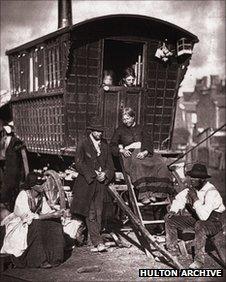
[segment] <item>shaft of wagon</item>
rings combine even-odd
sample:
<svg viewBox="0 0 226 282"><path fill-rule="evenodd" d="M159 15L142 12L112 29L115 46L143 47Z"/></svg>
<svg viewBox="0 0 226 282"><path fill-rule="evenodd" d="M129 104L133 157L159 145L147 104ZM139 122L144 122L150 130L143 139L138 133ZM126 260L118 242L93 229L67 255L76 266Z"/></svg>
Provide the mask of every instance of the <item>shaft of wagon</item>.
<svg viewBox="0 0 226 282"><path fill-rule="evenodd" d="M21 150L22 159L24 167L25 175L26 176L28 175L29 171L29 167L27 155L26 151L23 147Z"/></svg>
<svg viewBox="0 0 226 282"><path fill-rule="evenodd" d="M169 167L174 164L179 160L183 158L185 156L190 152L196 148L201 144L211 137L217 132L221 130L222 128L226 126L226 123L217 129L212 133L208 136L202 140L197 144L186 152L179 157L170 164L167 166Z"/></svg>
<svg viewBox="0 0 226 282"><path fill-rule="evenodd" d="M126 214L127 214L131 221L134 225L140 232L151 245L152 245L162 254L174 264L177 269L181 269L184 267L178 262L177 258L173 257L169 252L162 247L156 242L155 243L155 239L147 230L142 224L141 222L130 209L125 203L121 196L119 195L114 186L115 185L110 185L108 188L108 189L112 195L117 201L119 205Z"/></svg>

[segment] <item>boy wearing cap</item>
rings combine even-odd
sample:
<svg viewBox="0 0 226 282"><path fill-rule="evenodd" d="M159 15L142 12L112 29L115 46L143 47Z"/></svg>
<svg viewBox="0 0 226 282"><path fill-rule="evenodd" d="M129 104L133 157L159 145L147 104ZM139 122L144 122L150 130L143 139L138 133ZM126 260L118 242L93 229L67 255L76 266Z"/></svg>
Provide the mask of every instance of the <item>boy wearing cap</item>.
<svg viewBox="0 0 226 282"><path fill-rule="evenodd" d="M112 157L107 142L102 137L104 129L97 120L94 123L87 128L87 137L78 145L75 156L75 168L79 174L75 182L73 190L73 199L71 207L71 213L74 214L83 216L86 218L86 222L91 241L95 248L94 250L99 252L107 250L100 235L102 216L104 196L106 192L106 187L110 182L114 175L114 169Z"/></svg>
<svg viewBox="0 0 226 282"><path fill-rule="evenodd" d="M208 175L206 166L198 163L193 165L192 169L186 173L190 178L191 186L185 189L178 194L173 201L169 213L165 216L166 239L166 244L169 251L174 255L178 255L179 252L177 244L178 236L177 231L181 229L181 231L190 229L195 231L195 258L193 263L188 267L195 269L202 268L204 264L205 252L205 245L207 236L213 236L222 230L221 216L225 209L222 198L220 194L213 184L207 180L212 176ZM180 215L180 213L185 207L186 204L190 207L192 215Z"/></svg>

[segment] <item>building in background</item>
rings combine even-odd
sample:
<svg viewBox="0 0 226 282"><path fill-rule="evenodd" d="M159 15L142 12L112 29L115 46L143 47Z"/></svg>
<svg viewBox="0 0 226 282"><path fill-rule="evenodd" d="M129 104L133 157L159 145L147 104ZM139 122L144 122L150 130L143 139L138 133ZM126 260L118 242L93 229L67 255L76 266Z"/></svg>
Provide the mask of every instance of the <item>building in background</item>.
<svg viewBox="0 0 226 282"><path fill-rule="evenodd" d="M209 86L208 83L208 77L204 77L196 80L196 84L193 92L183 92L183 95L178 102L176 119L175 122L175 128L179 128L182 127L188 129L192 135L194 127L200 133L209 128L213 130L222 126L225 122L226 104L225 81L221 79L216 75L211 75Z"/></svg>
<svg viewBox="0 0 226 282"><path fill-rule="evenodd" d="M175 132L183 129L189 132L188 144L191 146L199 142L211 134L211 132L225 124L226 102L225 83L225 79L220 79L219 75L211 75L209 80L207 76L196 80L196 84L193 92L183 92L183 96L179 99L177 107L177 113L175 123ZM225 127L220 131L213 136L200 146L208 149L208 155L215 154L225 151L226 128Z"/></svg>

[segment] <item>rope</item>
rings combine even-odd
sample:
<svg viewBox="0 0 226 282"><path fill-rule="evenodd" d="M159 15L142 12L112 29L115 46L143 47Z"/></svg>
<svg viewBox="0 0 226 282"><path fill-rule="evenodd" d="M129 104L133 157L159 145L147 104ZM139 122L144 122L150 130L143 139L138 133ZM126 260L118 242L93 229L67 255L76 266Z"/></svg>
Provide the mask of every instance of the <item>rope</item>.
<svg viewBox="0 0 226 282"><path fill-rule="evenodd" d="M179 157L174 161L168 165L168 168L174 164L179 160L181 159L189 153L200 145L215 134L215 133L219 131L224 127L226 126L226 123L217 129L212 133L197 144L186 152Z"/></svg>

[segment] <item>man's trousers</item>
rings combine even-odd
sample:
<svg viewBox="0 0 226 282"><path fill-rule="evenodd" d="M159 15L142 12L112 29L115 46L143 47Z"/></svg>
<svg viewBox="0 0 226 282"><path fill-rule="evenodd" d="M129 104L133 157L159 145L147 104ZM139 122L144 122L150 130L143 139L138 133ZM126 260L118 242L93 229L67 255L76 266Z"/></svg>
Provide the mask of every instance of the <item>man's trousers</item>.
<svg viewBox="0 0 226 282"><path fill-rule="evenodd" d="M97 183L95 188L95 192L93 197L92 200L89 211L89 215L87 216L86 221L87 226L91 241L94 246L96 246L101 243L104 243L100 234L102 227L102 220L103 204L105 191L106 187L104 185Z"/></svg>
<svg viewBox="0 0 226 282"><path fill-rule="evenodd" d="M165 226L166 232L166 245L169 250L173 250L177 249L178 235L178 230L184 231L185 230L195 231L195 260L203 264L204 264L205 252L205 248L206 240L207 236L213 236L217 234L222 228L222 224L219 218L219 213L213 212L212 213L208 220L204 221L198 220L189 215L188 216L174 215L170 218L166 218Z"/></svg>

